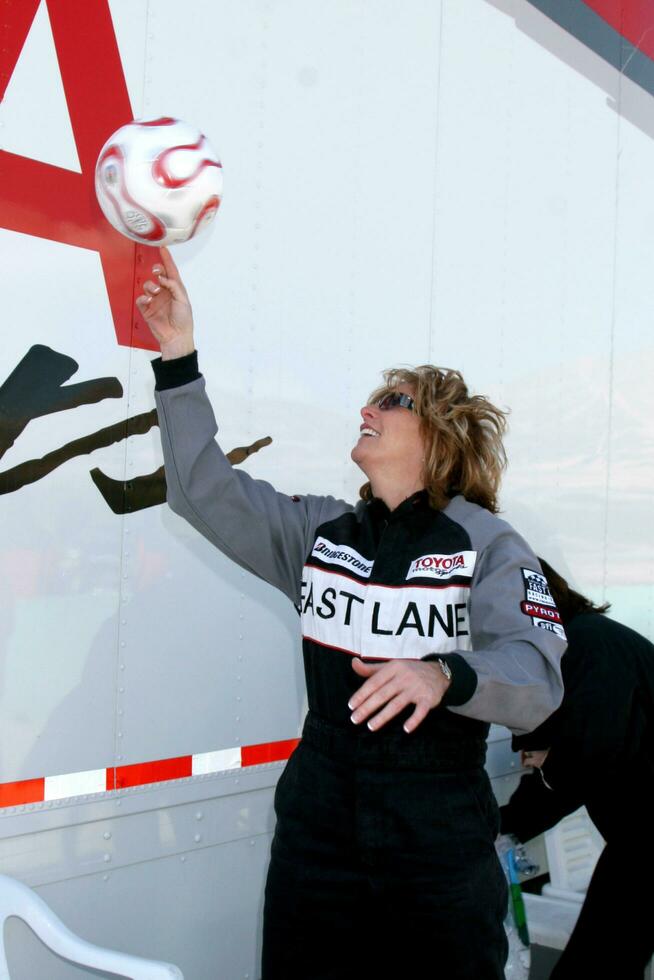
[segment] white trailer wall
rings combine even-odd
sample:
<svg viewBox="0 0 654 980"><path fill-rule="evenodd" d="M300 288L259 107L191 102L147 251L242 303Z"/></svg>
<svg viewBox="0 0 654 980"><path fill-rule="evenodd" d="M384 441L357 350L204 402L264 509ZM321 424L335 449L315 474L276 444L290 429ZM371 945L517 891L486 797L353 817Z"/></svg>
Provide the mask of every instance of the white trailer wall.
<svg viewBox="0 0 654 980"><path fill-rule="evenodd" d="M218 148L224 164L225 197L212 234L175 251L194 305L200 360L227 450L270 434L274 441L244 465L286 493L325 492L353 500L362 479L349 459L361 406L385 366L428 362L461 368L471 387L511 408L510 463L502 499L507 518L584 593L614 602L614 616L652 636L654 566L651 308L654 240L652 95L527 1L492 3L485 0L217 0L109 0L134 116L174 115L199 125ZM296 738L304 708L296 613L282 596L230 564L162 505L120 516L112 513L87 474L94 465L119 481L152 472L162 463L157 429L66 463L42 479L2 497L2 626L0 630L0 785ZM0 817L0 868L37 886L70 925L94 940L177 962L189 978L256 976L262 881L272 823L270 800L279 765L69 800L5 808ZM76 381L115 375L125 396L34 419L2 458L3 470L42 456L64 443L153 407L150 352L117 345L98 252L2 228L3 314L0 383L34 344L45 344L79 362ZM42 2L0 109L2 149L76 171L79 163L58 69L47 4ZM81 971L40 959L44 954L15 929L16 977L78 977Z"/></svg>

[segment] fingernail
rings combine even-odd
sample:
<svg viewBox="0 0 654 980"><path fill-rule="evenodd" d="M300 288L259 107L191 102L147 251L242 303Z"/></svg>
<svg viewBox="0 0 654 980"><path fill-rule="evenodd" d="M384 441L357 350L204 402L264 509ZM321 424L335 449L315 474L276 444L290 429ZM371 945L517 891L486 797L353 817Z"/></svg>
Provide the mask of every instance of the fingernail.
<svg viewBox="0 0 654 980"><path fill-rule="evenodd" d="M350 700L348 703L348 708L352 711L354 710L354 706Z"/></svg>
<svg viewBox="0 0 654 980"><path fill-rule="evenodd" d="M375 727L375 723L373 721L369 721L367 724L368 729L372 731L374 731L376 726Z"/></svg>
<svg viewBox="0 0 654 980"><path fill-rule="evenodd" d="M403 729L405 733L409 734L410 732L410 730L405 723L403 726Z"/></svg>
<svg viewBox="0 0 654 980"><path fill-rule="evenodd" d="M356 725L357 723L358 725L358 720L354 714L352 714L350 718L351 722Z"/></svg>

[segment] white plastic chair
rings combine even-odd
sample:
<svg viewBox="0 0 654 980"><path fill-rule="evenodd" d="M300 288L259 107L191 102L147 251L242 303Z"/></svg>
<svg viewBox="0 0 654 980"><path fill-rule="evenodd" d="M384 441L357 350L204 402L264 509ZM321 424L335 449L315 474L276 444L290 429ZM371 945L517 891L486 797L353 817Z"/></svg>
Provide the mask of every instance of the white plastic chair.
<svg viewBox="0 0 654 980"><path fill-rule="evenodd" d="M10 980L5 952L4 931L6 920L11 917L17 917L26 923L50 950L73 963L134 980L183 980L183 974L176 966L163 962L150 960L93 945L72 933L51 910L42 898L21 882L0 874L0 980Z"/></svg>
<svg viewBox="0 0 654 980"><path fill-rule="evenodd" d="M576 924L592 874L604 847L604 841L592 822L584 806L562 820L544 835L550 882L542 887L542 895L525 895L529 929L532 942L558 950L564 949ZM645 980L654 980L654 958L645 970Z"/></svg>
<svg viewBox="0 0 654 980"><path fill-rule="evenodd" d="M545 833L545 844L551 884L543 887L543 894L572 901L582 902L598 860L604 847L604 842L591 820L585 807L581 808L562 819L555 827Z"/></svg>
<svg viewBox="0 0 654 980"><path fill-rule="evenodd" d="M585 896L587 887L604 844L602 839L591 822L586 810L582 807L562 820L544 835L550 882L543 887L541 895L524 894L529 931L532 943L558 950L564 949L576 924Z"/></svg>

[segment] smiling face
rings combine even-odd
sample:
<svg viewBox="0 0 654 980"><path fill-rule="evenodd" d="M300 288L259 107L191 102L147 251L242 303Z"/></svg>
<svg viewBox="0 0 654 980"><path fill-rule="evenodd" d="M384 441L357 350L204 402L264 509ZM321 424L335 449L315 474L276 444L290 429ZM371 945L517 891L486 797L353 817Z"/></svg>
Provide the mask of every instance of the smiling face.
<svg viewBox="0 0 654 980"><path fill-rule="evenodd" d="M361 408L362 424L360 428L360 436L351 454L352 460L359 465L371 482L375 495L380 495L378 487L396 486L399 493L403 493L402 499L423 486L423 465L425 452L420 419L414 411L399 405L385 410L380 409L375 403ZM410 384L400 384L393 390L414 397L414 390Z"/></svg>

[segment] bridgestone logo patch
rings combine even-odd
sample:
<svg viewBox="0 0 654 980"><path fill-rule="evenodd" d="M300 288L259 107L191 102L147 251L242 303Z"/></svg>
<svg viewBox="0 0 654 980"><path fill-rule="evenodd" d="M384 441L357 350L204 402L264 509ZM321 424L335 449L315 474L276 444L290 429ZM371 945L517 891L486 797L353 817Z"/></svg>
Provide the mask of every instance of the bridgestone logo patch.
<svg viewBox="0 0 654 980"><path fill-rule="evenodd" d="M453 554L428 554L416 559L412 562L407 575L407 580L418 577L425 577L440 580L445 580L458 575L469 579L472 575L476 560L477 553L473 551L466 551Z"/></svg>
<svg viewBox="0 0 654 980"><path fill-rule="evenodd" d="M355 550L345 545L336 545L322 537L318 537L314 545L311 555L326 563L339 565L363 577L369 577L372 570L373 562L366 559Z"/></svg>

